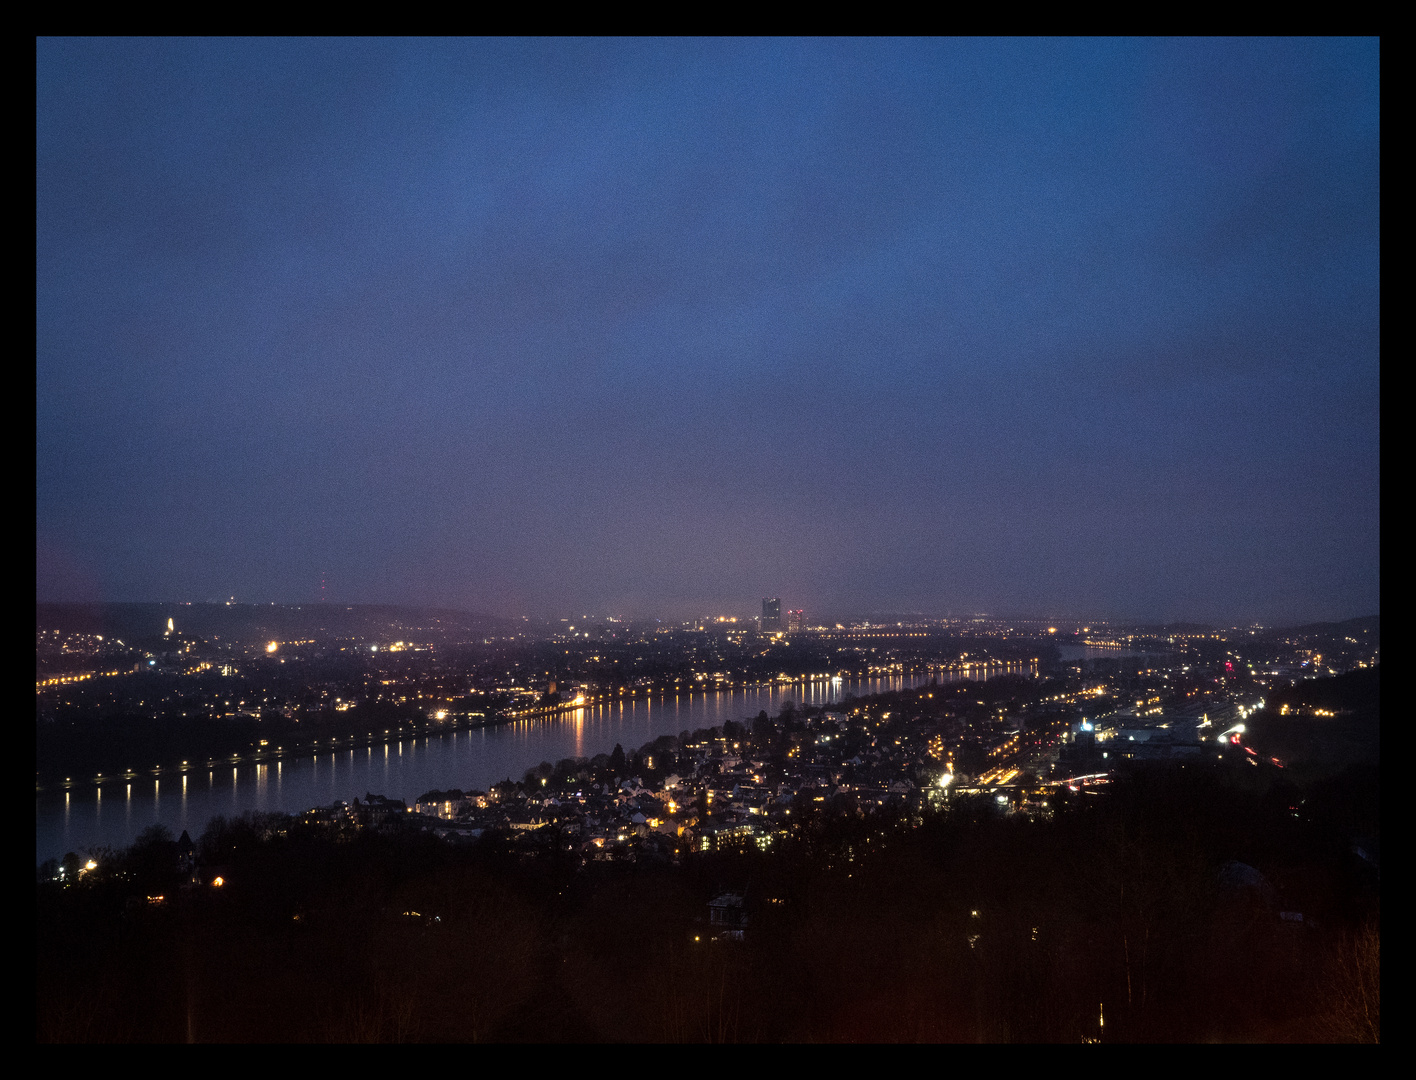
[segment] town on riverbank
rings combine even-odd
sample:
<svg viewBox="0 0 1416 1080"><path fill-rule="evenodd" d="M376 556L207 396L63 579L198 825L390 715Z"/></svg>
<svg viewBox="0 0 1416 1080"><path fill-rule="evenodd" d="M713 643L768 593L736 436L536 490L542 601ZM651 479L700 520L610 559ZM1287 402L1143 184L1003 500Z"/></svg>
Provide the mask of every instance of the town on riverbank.
<svg viewBox="0 0 1416 1080"><path fill-rule="evenodd" d="M1119 708L1030 679L934 685L660 738L630 751L543 764L485 791L430 791L410 804L374 794L292 815L258 814L212 821L197 841L153 827L130 850L76 854L39 868L40 1040L617 1040L738 1041L884 1039L1089 1041L1375 1039L1380 856L1375 764L1331 755L1333 743L1303 739L1316 714L1344 712L1355 726L1371 725L1375 672L1291 686L1238 731L1225 702L1212 699L1191 743L1175 726L1195 711ZM1145 730L1150 752L1110 756Z"/></svg>
<svg viewBox="0 0 1416 1080"><path fill-rule="evenodd" d="M1375 619L1286 630L1257 628L1149 627L973 618L811 625L798 614L790 627L765 627L760 619L719 616L672 625L601 618L533 625L418 609L271 605L120 604L101 606L47 604L37 607L36 788L65 790L382 745L406 739L678 697L841 682L886 677L974 680L1012 671L1067 681L1126 689L1127 672L1104 659L1145 655L1144 670L1165 673L1160 692L1226 690L1342 671L1378 662L1379 644ZM1074 661L1080 651L1104 658L1087 664Z"/></svg>

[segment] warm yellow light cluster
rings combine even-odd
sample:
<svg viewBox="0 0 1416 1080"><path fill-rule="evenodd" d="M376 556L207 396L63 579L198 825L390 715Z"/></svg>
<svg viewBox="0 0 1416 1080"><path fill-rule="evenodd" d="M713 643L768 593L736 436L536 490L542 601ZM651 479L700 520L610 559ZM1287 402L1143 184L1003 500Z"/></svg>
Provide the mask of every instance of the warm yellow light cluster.
<svg viewBox="0 0 1416 1080"><path fill-rule="evenodd" d="M37 681L37 690L52 686L72 683L89 679L93 677L93 673L82 673L73 675L52 677L48 679Z"/></svg>

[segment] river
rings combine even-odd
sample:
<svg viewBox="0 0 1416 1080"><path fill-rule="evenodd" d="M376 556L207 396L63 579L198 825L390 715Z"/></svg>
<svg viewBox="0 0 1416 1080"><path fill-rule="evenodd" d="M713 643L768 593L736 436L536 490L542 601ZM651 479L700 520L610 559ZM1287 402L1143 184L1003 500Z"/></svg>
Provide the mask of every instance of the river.
<svg viewBox="0 0 1416 1080"><path fill-rule="evenodd" d="M212 816L258 811L294 813L371 793L412 801L427 790L456 788L485 790L506 777L517 779L540 762L609 753L618 742L628 752L660 736L705 728L754 717L763 710L774 716L785 699L804 705L829 704L849 694L863 696L925 684L930 674L861 680L822 679L733 691L700 693L586 707L553 716L402 740L381 745L131 781L81 785L36 796L36 861L97 847L125 847L149 825L161 822L177 834L186 829L195 840ZM1002 673L1033 674L1031 664L960 671L951 677L982 679Z"/></svg>

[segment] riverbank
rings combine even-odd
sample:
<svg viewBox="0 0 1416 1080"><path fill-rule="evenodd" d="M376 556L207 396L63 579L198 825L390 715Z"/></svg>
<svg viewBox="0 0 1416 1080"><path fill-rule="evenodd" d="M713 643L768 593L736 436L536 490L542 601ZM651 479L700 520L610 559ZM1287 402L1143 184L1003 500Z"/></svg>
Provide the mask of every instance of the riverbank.
<svg viewBox="0 0 1416 1080"><path fill-rule="evenodd" d="M797 688L823 690L882 679L931 677L948 679L1018 670L1018 662L968 665L904 665L859 673L808 676L804 679L721 682L688 688L644 688L586 696L549 705L475 713L450 713L443 719L429 718L372 731L352 731L336 717L327 722L307 722L312 735L301 738L290 722L280 720L280 732L269 731L269 723L257 720L186 721L146 718L120 722L98 721L38 732L36 794L175 776L214 769L258 765L331 752L367 749L414 739L533 721L560 719L577 712L647 702L726 694L746 694ZM134 760L156 760L152 766L134 767Z"/></svg>

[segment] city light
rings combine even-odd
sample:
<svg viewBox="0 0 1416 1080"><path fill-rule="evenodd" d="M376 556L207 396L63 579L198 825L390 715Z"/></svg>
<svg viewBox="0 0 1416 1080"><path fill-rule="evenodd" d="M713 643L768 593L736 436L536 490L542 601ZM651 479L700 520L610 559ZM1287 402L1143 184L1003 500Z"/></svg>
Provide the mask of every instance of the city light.
<svg viewBox="0 0 1416 1080"><path fill-rule="evenodd" d="M1270 713L1257 713L1253 685L1216 684L1222 664L1175 651L1162 663L1070 668L1033 659L1044 631L971 625L964 643L940 630L888 630L915 640L896 645L888 635L805 639L818 656L806 657L803 637L720 630L675 637L657 626L617 642L578 645L557 628L527 642L550 653L482 651L471 656L421 645L408 624L377 627L391 645L350 645L310 635L256 644L270 653L307 643L311 677L278 684L252 667L217 686L200 675L220 668L227 645L197 640L178 666L159 656L167 706L181 716L244 717L239 743L202 747L207 763L232 763L231 787L239 800L277 782L291 798L291 769L267 774L259 762L278 755L276 722L307 733L294 744L309 753L322 793L335 788L342 800L310 811L304 824L344 840L365 829L388 831L395 811L402 829L465 845L490 832L531 860L536 850L559 850L570 874L595 862L651 862L667 869L699 854L749 850L765 858L811 835L819 815L843 812L863 829L842 852L825 857L844 878L861 878L894 829L904 833L940 816L963 812L1040 828L1081 803L1102 808L1131 768L1175 768L1201 762L1222 772L1245 759L1247 772L1283 767L1264 746L1262 718L1279 712L1320 720L1351 712L1329 701L1297 703L1288 689ZM479 780L488 789L405 801L366 794L440 767L473 741L458 733L504 724L528 760L554 762L552 769ZM175 758L155 761L153 773L178 765L187 813L203 785ZM159 801L156 781L145 797L158 820L177 823L178 800ZM620 731L643 731L640 748L624 745L624 764L605 764ZM398 727L358 732L348 716L389 717ZM225 888L196 853L192 881ZM121 762L83 773L94 785L121 775ZM133 683L138 702L154 700L153 675ZM54 880L72 886L98 865L92 861ZM321 671L314 657L339 653L339 663ZM1345 660L1353 669L1378 655L1371 650ZM995 670L1014 677L993 694ZM986 952L991 946L975 932L967 945ZM255 760L249 778L234 766ZM111 821L112 792L101 811Z"/></svg>

